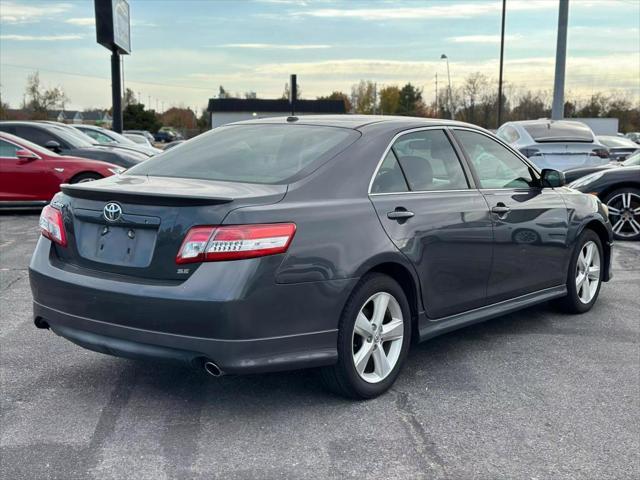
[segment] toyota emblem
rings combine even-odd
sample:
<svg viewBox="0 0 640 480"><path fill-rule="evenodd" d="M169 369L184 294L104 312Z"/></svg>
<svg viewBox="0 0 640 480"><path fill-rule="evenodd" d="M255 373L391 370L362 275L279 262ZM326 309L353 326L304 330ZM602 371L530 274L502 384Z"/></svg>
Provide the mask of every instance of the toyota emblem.
<svg viewBox="0 0 640 480"><path fill-rule="evenodd" d="M122 214L122 208L119 204L114 202L111 202L106 204L103 210L103 215L106 220L110 222L116 222L121 218Z"/></svg>

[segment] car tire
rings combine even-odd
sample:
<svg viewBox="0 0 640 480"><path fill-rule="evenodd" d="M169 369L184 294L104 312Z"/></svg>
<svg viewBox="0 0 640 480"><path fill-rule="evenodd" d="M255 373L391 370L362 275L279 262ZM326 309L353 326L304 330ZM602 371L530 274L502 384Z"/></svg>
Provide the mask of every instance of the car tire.
<svg viewBox="0 0 640 480"><path fill-rule="evenodd" d="M604 198L604 202L609 209L609 219L612 225L615 240L625 240L636 241L640 240L640 189L629 187L625 187L616 190L610 193ZM633 213L636 209L639 213ZM637 233L633 232L637 229Z"/></svg>
<svg viewBox="0 0 640 480"><path fill-rule="evenodd" d="M347 398L360 399L368 399L376 397L385 392L395 381L405 361L411 341L411 312L405 293L398 283L389 276L377 273L365 275L351 294L345 306L339 322L337 351L339 359L335 365L321 370L323 382L331 391Z"/></svg>
<svg viewBox="0 0 640 480"><path fill-rule="evenodd" d="M104 177L96 173L92 173L88 172L86 173L82 173L75 176L71 179L69 183L74 184L79 183L83 183L98 180Z"/></svg>
<svg viewBox="0 0 640 480"><path fill-rule="evenodd" d="M577 314L585 313L591 309L599 296L605 265L602 243L599 236L592 230L586 229L577 240L570 262L567 278L567 295L557 301L557 305L565 312Z"/></svg>

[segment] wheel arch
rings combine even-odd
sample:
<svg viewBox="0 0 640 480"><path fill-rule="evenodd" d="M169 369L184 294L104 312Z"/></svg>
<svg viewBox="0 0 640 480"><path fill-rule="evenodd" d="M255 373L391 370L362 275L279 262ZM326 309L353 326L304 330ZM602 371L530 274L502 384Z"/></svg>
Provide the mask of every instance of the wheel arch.
<svg viewBox="0 0 640 480"><path fill-rule="evenodd" d="M585 223L580 230L578 236L588 229L593 231L597 234L601 241L605 258L605 265L610 265L611 257L611 243L609 231L601 221L596 219L592 219ZM603 281L607 282L610 278L610 269L606 269L604 274Z"/></svg>
<svg viewBox="0 0 640 480"><path fill-rule="evenodd" d="M84 171L77 172L72 175L65 183L74 183L74 180L84 175L90 175L97 176L104 179L104 175L99 172L92 170L82 170Z"/></svg>
<svg viewBox="0 0 640 480"><path fill-rule="evenodd" d="M609 186L598 194L598 197L604 202L607 196L616 191L622 189L629 187L631 188L640 189L640 183L633 181L625 181L613 184Z"/></svg>
<svg viewBox="0 0 640 480"><path fill-rule="evenodd" d="M411 268L400 262L391 260L387 260L369 267L362 276L372 273L378 273L386 275L390 277L398 283L405 293L410 308L412 332L412 342L416 342L419 337L419 318L421 310L421 298L418 280Z"/></svg>

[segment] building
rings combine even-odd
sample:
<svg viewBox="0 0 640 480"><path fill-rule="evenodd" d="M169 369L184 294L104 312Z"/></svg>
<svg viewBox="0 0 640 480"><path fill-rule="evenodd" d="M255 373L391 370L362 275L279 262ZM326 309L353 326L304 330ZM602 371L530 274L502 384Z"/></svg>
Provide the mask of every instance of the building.
<svg viewBox="0 0 640 480"><path fill-rule="evenodd" d="M110 128L112 124L112 119L106 110L93 110L87 111L65 110L59 110L43 112L36 112L30 109L5 109L0 116L0 120L46 120L70 124L86 124L102 126L106 128Z"/></svg>
<svg viewBox="0 0 640 480"><path fill-rule="evenodd" d="M48 120L55 121L63 123L96 125L110 128L113 120L107 111L99 110L82 111L68 110L61 110L48 112Z"/></svg>
<svg viewBox="0 0 640 480"><path fill-rule="evenodd" d="M211 128L242 120L283 116L287 116L291 114L290 102L286 99L269 99L211 98L208 107ZM296 100L295 115L316 114L346 114L345 104L342 100Z"/></svg>

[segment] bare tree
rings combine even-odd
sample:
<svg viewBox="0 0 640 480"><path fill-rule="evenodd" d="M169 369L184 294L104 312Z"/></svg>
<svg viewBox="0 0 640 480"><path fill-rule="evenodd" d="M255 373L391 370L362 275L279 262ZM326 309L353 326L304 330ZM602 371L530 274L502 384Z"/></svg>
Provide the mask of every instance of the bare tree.
<svg viewBox="0 0 640 480"><path fill-rule="evenodd" d="M40 82L39 72L36 72L28 77L27 84L25 91L26 102L26 108L30 109L36 112L44 113L55 107L59 107L64 109L65 104L70 101L61 87L57 87L46 89Z"/></svg>

